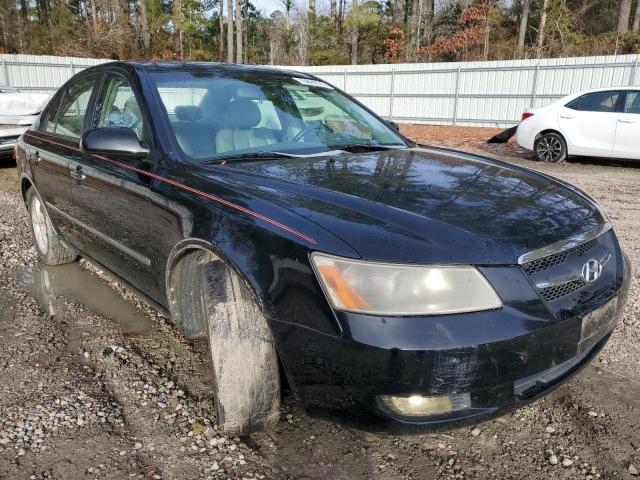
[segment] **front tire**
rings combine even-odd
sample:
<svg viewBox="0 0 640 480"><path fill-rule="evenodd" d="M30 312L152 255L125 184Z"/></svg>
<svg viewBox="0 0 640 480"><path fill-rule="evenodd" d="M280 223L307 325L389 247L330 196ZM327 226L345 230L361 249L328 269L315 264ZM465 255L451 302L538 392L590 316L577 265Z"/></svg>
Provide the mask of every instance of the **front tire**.
<svg viewBox="0 0 640 480"><path fill-rule="evenodd" d="M252 296L248 286L244 284L238 274L218 260L205 264L203 302L207 318L210 349L214 378L214 394L218 424L226 435L233 436L246 435L277 423L280 410L280 382L277 352L271 331L264 315Z"/></svg>
<svg viewBox="0 0 640 480"><path fill-rule="evenodd" d="M554 163L560 163L566 160L567 156L567 148L565 140L560 134L553 132L548 132L538 137L534 143L534 150L539 161Z"/></svg>
<svg viewBox="0 0 640 480"><path fill-rule="evenodd" d="M29 216L29 222L35 247L39 257L42 262L47 265L59 265L71 263L77 259L77 255L76 251L64 244L54 229L44 205L40 198L35 193L32 187L27 191L27 205Z"/></svg>

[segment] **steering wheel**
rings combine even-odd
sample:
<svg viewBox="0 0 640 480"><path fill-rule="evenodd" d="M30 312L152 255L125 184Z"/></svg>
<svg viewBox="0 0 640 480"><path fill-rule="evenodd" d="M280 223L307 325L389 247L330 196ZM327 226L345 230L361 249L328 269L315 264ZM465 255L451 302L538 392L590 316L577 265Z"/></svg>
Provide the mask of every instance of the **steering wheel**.
<svg viewBox="0 0 640 480"><path fill-rule="evenodd" d="M290 141L293 143L295 142L299 142L306 134L316 129L317 129L318 125L313 124L304 128L296 134L296 135L292 137Z"/></svg>

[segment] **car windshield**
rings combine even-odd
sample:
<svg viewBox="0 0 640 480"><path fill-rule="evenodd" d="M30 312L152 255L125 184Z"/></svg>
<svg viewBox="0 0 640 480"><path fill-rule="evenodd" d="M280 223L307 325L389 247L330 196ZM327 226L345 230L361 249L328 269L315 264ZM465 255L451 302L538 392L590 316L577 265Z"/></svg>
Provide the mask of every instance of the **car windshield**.
<svg viewBox="0 0 640 480"><path fill-rule="evenodd" d="M196 161L229 159L234 157L248 159L256 152L255 159L269 158L269 153L276 155L303 156L341 149L362 151L396 147L403 148L407 146L403 139L384 122L326 83L318 80L276 73L250 73L244 72L225 75L207 69L195 69L191 71L151 72L151 76L166 110L176 141L186 156Z"/></svg>

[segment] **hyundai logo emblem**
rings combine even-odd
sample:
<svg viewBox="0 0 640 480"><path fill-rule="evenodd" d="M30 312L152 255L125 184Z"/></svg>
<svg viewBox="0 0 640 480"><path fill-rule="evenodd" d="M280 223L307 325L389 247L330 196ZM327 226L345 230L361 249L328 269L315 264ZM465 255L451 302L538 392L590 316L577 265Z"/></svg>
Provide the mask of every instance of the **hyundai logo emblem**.
<svg viewBox="0 0 640 480"><path fill-rule="evenodd" d="M581 272L581 276L583 280L587 283L591 283L598 279L602 272L603 266L601 262L595 259L589 259L583 266Z"/></svg>

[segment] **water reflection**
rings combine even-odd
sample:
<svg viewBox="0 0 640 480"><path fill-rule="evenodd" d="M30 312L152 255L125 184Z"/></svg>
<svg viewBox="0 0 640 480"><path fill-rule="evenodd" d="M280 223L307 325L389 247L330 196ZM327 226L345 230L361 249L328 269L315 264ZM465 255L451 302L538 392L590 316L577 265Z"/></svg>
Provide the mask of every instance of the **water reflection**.
<svg viewBox="0 0 640 480"><path fill-rule="evenodd" d="M80 303L93 312L118 323L125 334L136 335L147 333L153 330L152 320L140 312L133 304L125 300L102 279L76 263L59 266L50 266L40 265L22 270L17 273L17 279L22 289L33 296L44 311L50 315L68 320L67 315L68 305L72 303Z"/></svg>

